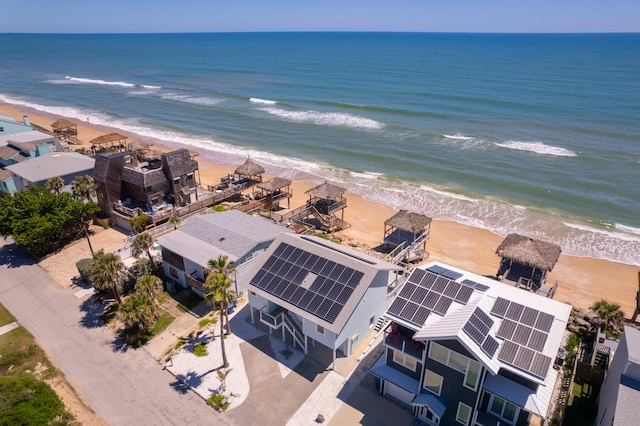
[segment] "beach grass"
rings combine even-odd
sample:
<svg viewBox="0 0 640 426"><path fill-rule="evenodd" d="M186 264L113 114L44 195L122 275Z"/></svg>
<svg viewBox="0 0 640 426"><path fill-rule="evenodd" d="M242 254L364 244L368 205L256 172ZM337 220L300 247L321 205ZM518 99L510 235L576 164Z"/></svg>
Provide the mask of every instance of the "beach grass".
<svg viewBox="0 0 640 426"><path fill-rule="evenodd" d="M6 325L11 323L15 321L15 317L2 305L0 303L0 326Z"/></svg>

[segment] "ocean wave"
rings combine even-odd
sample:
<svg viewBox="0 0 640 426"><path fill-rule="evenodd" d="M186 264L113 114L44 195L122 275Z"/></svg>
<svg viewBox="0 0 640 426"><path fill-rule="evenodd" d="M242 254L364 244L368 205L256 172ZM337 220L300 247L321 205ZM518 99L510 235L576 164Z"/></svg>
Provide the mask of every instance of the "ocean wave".
<svg viewBox="0 0 640 426"><path fill-rule="evenodd" d="M349 172L353 177L357 178L370 179L378 179L384 176L384 173L376 172L367 172L369 171L359 172L351 171Z"/></svg>
<svg viewBox="0 0 640 426"><path fill-rule="evenodd" d="M215 105L220 103L224 100L218 98L202 97L195 97L187 95L170 94L166 94L161 96L162 99L171 100L186 103L208 106Z"/></svg>
<svg viewBox="0 0 640 426"><path fill-rule="evenodd" d="M320 125L339 127L347 127L363 129L381 129L385 127L384 123L379 122L371 119L344 113L322 112L309 110L303 111L292 111L276 108L261 108L261 110L286 120L297 122L305 122Z"/></svg>
<svg viewBox="0 0 640 426"><path fill-rule="evenodd" d="M65 76L65 81L80 84L91 84L111 86L116 86L130 88L136 87L148 89L160 89L163 87L153 85L139 84L121 81L109 81L97 79L93 79L78 77L69 76Z"/></svg>
<svg viewBox="0 0 640 426"><path fill-rule="evenodd" d="M499 143L495 143L496 146L515 150L532 152L537 154L555 156L573 157L579 155L573 151L563 148L549 145L539 142L529 142L509 141Z"/></svg>
<svg viewBox="0 0 640 426"><path fill-rule="evenodd" d="M457 134L452 135L444 134L443 135L444 138L458 140L468 141L475 140L473 139L475 138L462 135L455 133Z"/></svg>
<svg viewBox="0 0 640 426"><path fill-rule="evenodd" d="M640 235L640 228L637 228L629 226L616 223L614 226L617 229L621 231L630 233Z"/></svg>
<svg viewBox="0 0 640 426"><path fill-rule="evenodd" d="M279 103L276 101L258 98L250 98L249 101L253 103L266 104L273 105Z"/></svg>

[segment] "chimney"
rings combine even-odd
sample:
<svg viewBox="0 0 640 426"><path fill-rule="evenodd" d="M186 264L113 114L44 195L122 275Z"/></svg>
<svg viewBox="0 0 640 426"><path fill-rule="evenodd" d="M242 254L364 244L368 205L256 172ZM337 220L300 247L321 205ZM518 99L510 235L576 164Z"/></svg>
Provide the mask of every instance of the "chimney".
<svg viewBox="0 0 640 426"><path fill-rule="evenodd" d="M23 116L23 121L26 126L31 126L30 120L29 120L28 116L24 115L26 116Z"/></svg>

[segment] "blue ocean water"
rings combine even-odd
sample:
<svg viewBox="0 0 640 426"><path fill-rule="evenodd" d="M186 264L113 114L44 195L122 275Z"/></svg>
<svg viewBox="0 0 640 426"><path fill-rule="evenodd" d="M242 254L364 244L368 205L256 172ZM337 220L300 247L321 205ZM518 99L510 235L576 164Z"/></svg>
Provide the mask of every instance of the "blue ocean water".
<svg viewBox="0 0 640 426"><path fill-rule="evenodd" d="M545 35L353 33L245 33L233 34L78 35L0 35L0 102L121 128L137 138L176 146L184 144L201 151L201 157L225 164L240 164L248 154L272 174L316 182L328 179L370 199L440 218L486 228L504 235L515 231L560 244L565 253L640 265L640 34L581 34Z"/></svg>

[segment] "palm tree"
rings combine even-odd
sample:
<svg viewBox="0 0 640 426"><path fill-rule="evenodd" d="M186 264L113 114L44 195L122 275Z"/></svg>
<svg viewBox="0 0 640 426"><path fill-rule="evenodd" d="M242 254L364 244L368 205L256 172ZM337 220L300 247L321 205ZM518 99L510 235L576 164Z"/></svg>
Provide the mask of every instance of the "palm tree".
<svg viewBox="0 0 640 426"><path fill-rule="evenodd" d="M137 279L135 286L135 290L140 293L146 296L152 303L153 309L155 314L156 309L155 294L156 290L159 288L161 280L157 277L152 275L146 274Z"/></svg>
<svg viewBox="0 0 640 426"><path fill-rule="evenodd" d="M590 309L595 312L598 317L599 324L601 328L611 330L615 332L620 331L623 319L624 319L624 313L619 305L615 303L611 303L604 299L602 299L593 304Z"/></svg>
<svg viewBox="0 0 640 426"><path fill-rule="evenodd" d="M120 315L125 324L128 328L136 327L140 332L145 333L156 322L156 314L155 307L150 299L145 294L139 293L134 293L126 298L124 302L120 307Z"/></svg>
<svg viewBox="0 0 640 426"><path fill-rule="evenodd" d="M61 190L64 186L64 181L59 177L52 177L46 181L45 188L45 189L56 194L59 194Z"/></svg>
<svg viewBox="0 0 640 426"><path fill-rule="evenodd" d="M125 266L119 256L109 252L105 253L103 249L101 249L93 255L93 261L91 265L91 269L90 274L94 287L100 290L104 290L110 287L113 292L115 298L120 305L122 300L118 290L118 286L121 275L125 269Z"/></svg>
<svg viewBox="0 0 640 426"><path fill-rule="evenodd" d="M208 275L205 285L211 291L205 295L205 299L206 303L213 307L219 308L220 337L223 362L223 368L228 368L229 364L226 354L224 339L224 321L223 323L225 305L221 297L223 293L222 289L230 287L230 279L226 276L219 273L212 273Z"/></svg>
<svg viewBox="0 0 640 426"><path fill-rule="evenodd" d="M235 296L235 292L229 290L232 282L231 275L236 272L235 263L234 261L229 262L227 255L222 255L215 259L210 259L207 264L212 271L211 274L217 273L223 275L228 278L228 284L219 298L225 303L225 310L224 312L226 325L228 334L231 334L231 328L228 316L228 306L233 300Z"/></svg>
<svg viewBox="0 0 640 426"><path fill-rule="evenodd" d="M75 199L83 200L83 199L89 202L93 200L92 197L96 195L96 185L92 177L86 175L84 176L79 176L74 179L71 184L71 190L72 194Z"/></svg>
<svg viewBox="0 0 640 426"><path fill-rule="evenodd" d="M169 217L168 222L172 224L174 226L174 230L178 229L177 228L177 226L180 222L180 219L176 216L173 215Z"/></svg>
<svg viewBox="0 0 640 426"><path fill-rule="evenodd" d="M152 256L150 252L150 248L153 247L153 238L148 232L143 232L135 236L132 242L132 253L134 257L137 257L144 252L146 252L149 258L149 260L153 262Z"/></svg>

